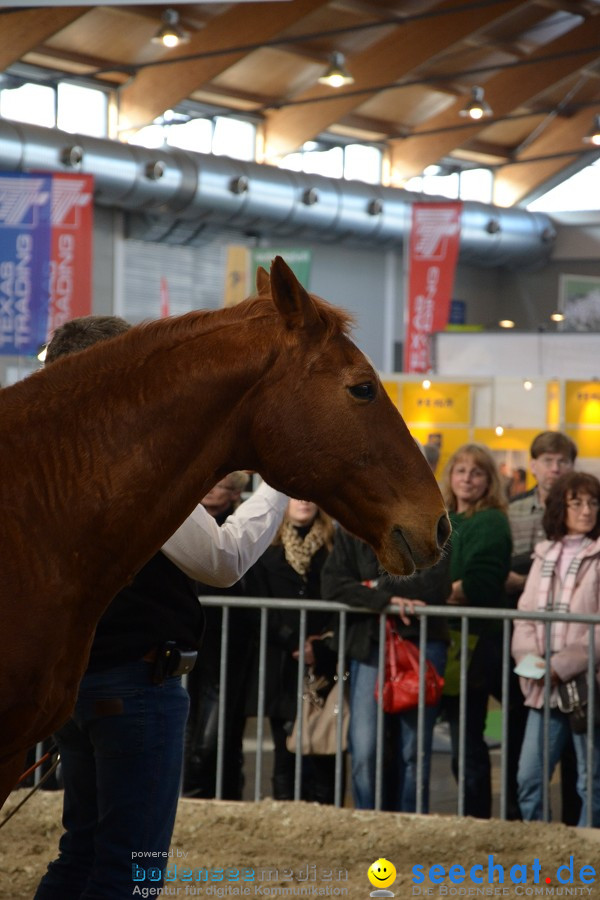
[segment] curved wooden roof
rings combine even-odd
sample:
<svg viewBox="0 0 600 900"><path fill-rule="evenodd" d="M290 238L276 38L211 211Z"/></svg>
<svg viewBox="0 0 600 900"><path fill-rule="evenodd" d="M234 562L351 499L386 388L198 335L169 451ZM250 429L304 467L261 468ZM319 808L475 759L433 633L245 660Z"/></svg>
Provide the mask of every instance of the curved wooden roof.
<svg viewBox="0 0 600 900"><path fill-rule="evenodd" d="M123 132L146 124L187 99L256 115L262 124L265 160L269 162L327 131L358 141L376 141L388 151L389 183L400 187L430 164L495 166L495 203L506 206L519 204L553 185L600 153L581 142L600 110L600 0L443 0L282 0L278 2L174 3L183 27L190 33L190 42L170 51L151 42L167 4L7 7L0 9L0 72L20 61L60 74L91 76L117 89L118 126ZM333 51L343 52L355 84L337 90L317 83ZM475 85L483 88L494 115L476 122L459 115Z"/></svg>

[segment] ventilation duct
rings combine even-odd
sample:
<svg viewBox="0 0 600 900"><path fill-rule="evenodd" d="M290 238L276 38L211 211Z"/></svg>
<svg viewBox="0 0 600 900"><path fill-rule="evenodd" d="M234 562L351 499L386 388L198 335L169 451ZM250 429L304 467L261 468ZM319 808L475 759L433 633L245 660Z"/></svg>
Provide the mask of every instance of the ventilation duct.
<svg viewBox="0 0 600 900"><path fill-rule="evenodd" d="M264 237L289 238L385 246L400 245L409 232L411 203L424 200L423 195L403 190L298 173L274 167L175 149L150 150L132 145L2 120L0 124L0 170L13 171L83 172L95 176L95 201L99 204L131 211L131 236L174 243L200 244L221 227ZM548 216L515 208L505 209L467 200L463 206L460 252L460 261L475 266L536 267L548 258L556 234Z"/></svg>

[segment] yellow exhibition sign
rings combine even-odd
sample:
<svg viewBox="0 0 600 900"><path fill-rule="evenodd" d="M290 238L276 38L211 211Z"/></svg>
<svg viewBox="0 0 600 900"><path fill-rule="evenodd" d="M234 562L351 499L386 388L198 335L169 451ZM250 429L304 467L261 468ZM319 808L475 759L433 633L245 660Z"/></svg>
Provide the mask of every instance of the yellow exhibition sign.
<svg viewBox="0 0 600 900"><path fill-rule="evenodd" d="M401 412L406 422L416 424L423 423L442 424L469 425L471 416L470 405L470 386L465 384L443 383L431 383L430 388L424 388L422 382L416 383L406 383L402 385L402 397Z"/></svg>
<svg viewBox="0 0 600 900"><path fill-rule="evenodd" d="M578 449L578 459L580 462L578 469L587 470L586 465L581 461L586 458L592 458L598 460L600 457L600 428L567 428L564 429L566 434L573 440Z"/></svg>
<svg viewBox="0 0 600 900"><path fill-rule="evenodd" d="M600 425L600 381L565 381L565 421L571 425Z"/></svg>

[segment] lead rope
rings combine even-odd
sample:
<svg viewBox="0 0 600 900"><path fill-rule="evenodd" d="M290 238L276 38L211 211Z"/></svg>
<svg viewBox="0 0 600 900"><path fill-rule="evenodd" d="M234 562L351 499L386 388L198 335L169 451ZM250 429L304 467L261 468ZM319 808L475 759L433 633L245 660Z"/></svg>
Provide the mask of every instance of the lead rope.
<svg viewBox="0 0 600 900"><path fill-rule="evenodd" d="M21 783L27 776L46 761L53 755L55 756L51 766L40 780L11 811L0 823L0 830L43 785L54 773L60 761L60 756L56 749L51 749L37 762L23 773L18 780L17 784Z"/></svg>

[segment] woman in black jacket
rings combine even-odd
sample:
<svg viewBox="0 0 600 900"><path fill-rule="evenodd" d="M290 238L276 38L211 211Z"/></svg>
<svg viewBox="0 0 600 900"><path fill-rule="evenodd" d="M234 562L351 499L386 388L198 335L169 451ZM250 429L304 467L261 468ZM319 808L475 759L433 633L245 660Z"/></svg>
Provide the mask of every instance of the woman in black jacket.
<svg viewBox="0 0 600 900"><path fill-rule="evenodd" d="M322 568L333 545L334 528L331 518L311 502L291 499L281 528L273 543L247 574L246 589L249 596L289 599L321 599L320 580ZM269 610L266 683L266 711L269 717L274 746L273 794L275 799L290 800L294 798L295 755L286 748L286 738L291 732L296 714L298 671L300 612L296 609ZM309 610L307 617L307 641L305 647L305 664L313 666L316 674L332 674L335 670L336 657L320 637L331 621L330 613ZM304 757L311 771L303 774L303 799L326 803L334 803L335 756Z"/></svg>
<svg viewBox="0 0 600 900"><path fill-rule="evenodd" d="M381 612L389 605L397 606L400 617L395 624L400 635L418 644L420 620L411 614L419 602L436 605L444 605L451 592L448 556L433 568L419 572L409 578L396 579L380 573L380 566L374 552L366 543L340 529L335 535L334 548L322 572L322 595L324 599ZM346 649L350 671L350 716L349 747L352 757L352 788L355 808L372 809L375 804L376 727L377 707L374 694L377 677L379 645L379 617L353 613L348 619ZM383 809L408 812L416 810L417 714L416 708L406 712L386 715L386 734ZM449 637L446 619L428 617L426 653L440 675L444 675ZM423 811L428 812L429 774L433 729L438 711L436 707L426 707L423 770Z"/></svg>

